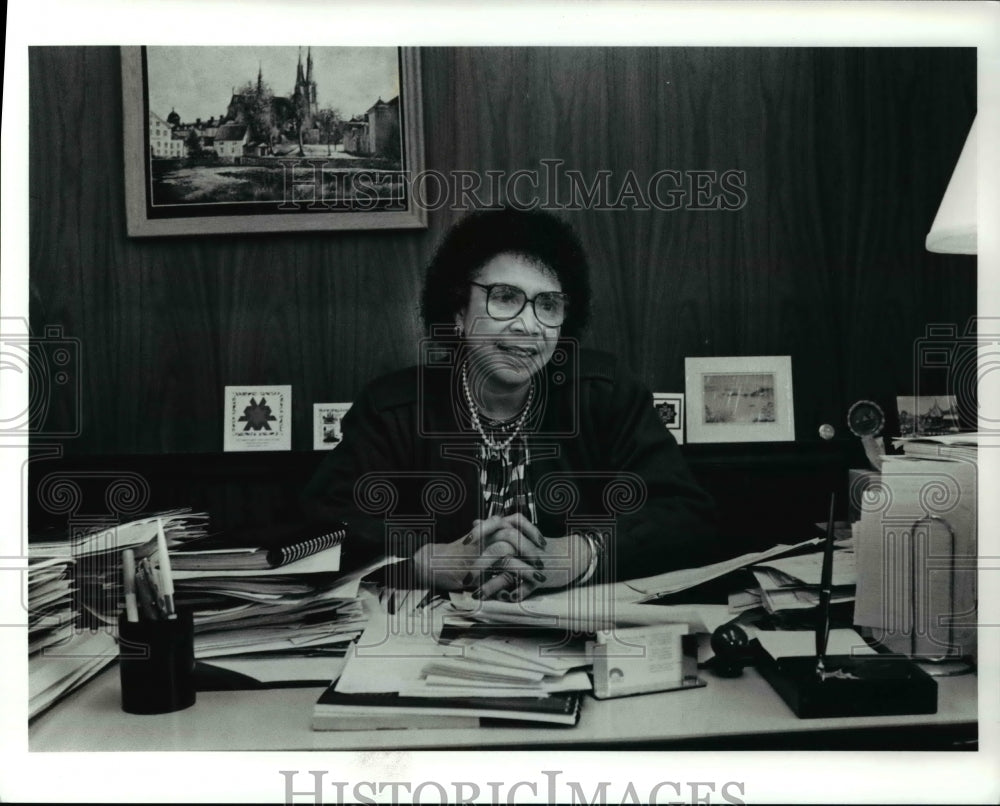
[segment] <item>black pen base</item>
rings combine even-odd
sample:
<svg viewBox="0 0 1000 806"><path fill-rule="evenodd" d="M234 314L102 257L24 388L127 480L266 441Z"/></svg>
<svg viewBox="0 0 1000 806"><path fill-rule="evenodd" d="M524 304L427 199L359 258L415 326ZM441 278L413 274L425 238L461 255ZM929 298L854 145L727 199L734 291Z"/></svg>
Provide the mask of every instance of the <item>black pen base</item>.
<svg viewBox="0 0 1000 806"><path fill-rule="evenodd" d="M757 669L799 718L899 715L937 713L937 682L905 656L861 656L835 655L825 658L825 675L821 678L817 673L816 657L793 657L776 660L767 655L757 663Z"/></svg>

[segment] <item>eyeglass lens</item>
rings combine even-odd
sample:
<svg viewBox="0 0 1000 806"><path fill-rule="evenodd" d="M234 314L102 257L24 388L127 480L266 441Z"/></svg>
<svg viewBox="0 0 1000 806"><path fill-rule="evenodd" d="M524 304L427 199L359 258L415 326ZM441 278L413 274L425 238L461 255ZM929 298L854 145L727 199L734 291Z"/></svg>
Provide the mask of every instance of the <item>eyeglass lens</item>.
<svg viewBox="0 0 1000 806"><path fill-rule="evenodd" d="M528 302L526 293L518 287L504 284L490 286L487 299L487 312L491 317L502 320L511 319L519 315ZM560 292L543 292L538 294L531 300L535 315L539 322L547 326L554 327L561 325L565 319L566 309L565 295Z"/></svg>

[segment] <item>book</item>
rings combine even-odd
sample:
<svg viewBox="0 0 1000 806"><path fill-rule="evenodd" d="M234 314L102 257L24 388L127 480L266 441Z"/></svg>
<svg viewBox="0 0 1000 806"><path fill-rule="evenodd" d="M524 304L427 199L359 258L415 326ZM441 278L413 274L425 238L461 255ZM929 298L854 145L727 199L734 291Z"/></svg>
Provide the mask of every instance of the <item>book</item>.
<svg viewBox="0 0 1000 806"><path fill-rule="evenodd" d="M470 729L479 728L481 723L477 716L468 715L409 714L402 718L398 715L384 715L367 712L362 714L345 714L313 716L312 729L316 731L354 731L420 729Z"/></svg>
<svg viewBox="0 0 1000 806"><path fill-rule="evenodd" d="M313 709L312 726L313 730L366 729L360 726L367 720L372 728L427 726L428 721L440 721L441 727L456 727L455 723L430 718L459 718L463 726L473 718L572 726L578 723L582 697L577 691L538 697L422 697L404 696L394 692L374 693L342 693L331 684L320 696Z"/></svg>
<svg viewBox="0 0 1000 806"><path fill-rule="evenodd" d="M339 571L339 551L331 551L340 547L346 537L346 525L328 526L294 524L278 526L258 527L216 535L186 546L181 550L171 553L172 569L183 571L262 570L280 568L321 552L331 552L325 570Z"/></svg>

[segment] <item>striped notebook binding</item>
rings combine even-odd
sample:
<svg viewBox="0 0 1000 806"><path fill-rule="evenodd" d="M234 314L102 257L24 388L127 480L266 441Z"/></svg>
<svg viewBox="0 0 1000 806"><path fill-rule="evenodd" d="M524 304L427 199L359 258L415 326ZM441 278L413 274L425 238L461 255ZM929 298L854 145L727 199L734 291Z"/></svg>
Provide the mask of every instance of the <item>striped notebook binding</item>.
<svg viewBox="0 0 1000 806"><path fill-rule="evenodd" d="M328 549L341 544L346 536L346 529L340 529L288 545L271 549L267 553L267 559L270 567L278 567Z"/></svg>

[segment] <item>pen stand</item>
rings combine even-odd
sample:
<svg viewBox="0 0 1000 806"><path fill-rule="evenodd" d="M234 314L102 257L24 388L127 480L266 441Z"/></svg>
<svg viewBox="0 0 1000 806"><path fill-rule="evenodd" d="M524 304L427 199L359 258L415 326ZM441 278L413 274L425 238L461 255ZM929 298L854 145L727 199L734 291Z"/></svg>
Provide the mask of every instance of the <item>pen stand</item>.
<svg viewBox="0 0 1000 806"><path fill-rule="evenodd" d="M937 713L937 683L925 672L903 656L865 656L833 655L826 658L826 673L822 679L816 672L816 657L796 657L773 659L763 653L757 669L799 718L870 716Z"/></svg>
<svg viewBox="0 0 1000 806"><path fill-rule="evenodd" d="M119 661L122 710L134 714L158 714L182 710L194 704L196 697L194 677L193 620L191 611L180 609L175 619L128 621L124 611L119 616Z"/></svg>

